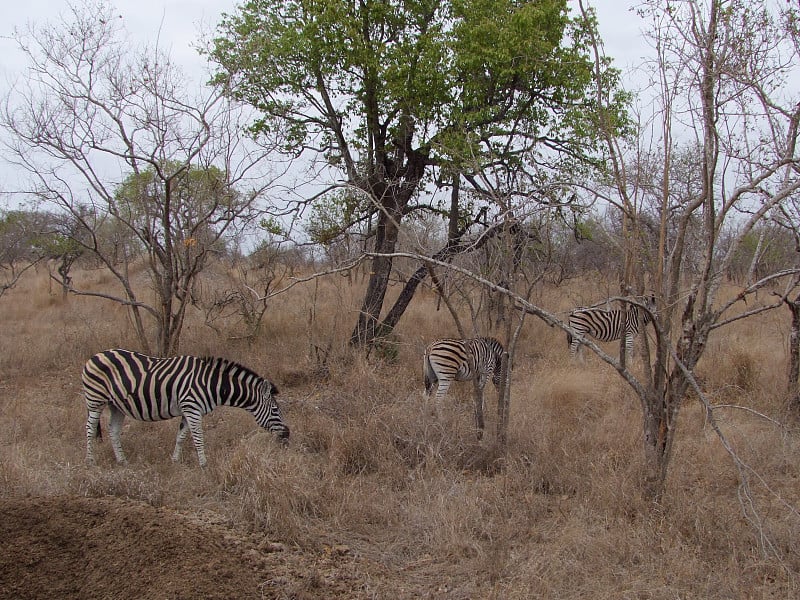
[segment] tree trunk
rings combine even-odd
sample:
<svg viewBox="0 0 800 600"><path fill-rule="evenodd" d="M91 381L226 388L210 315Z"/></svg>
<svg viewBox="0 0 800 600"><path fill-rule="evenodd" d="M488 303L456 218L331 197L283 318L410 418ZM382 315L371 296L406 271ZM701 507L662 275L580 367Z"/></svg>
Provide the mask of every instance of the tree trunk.
<svg viewBox="0 0 800 600"><path fill-rule="evenodd" d="M792 413L796 416L800 416L800 389L798 389L798 380L800 368L800 295L793 301L786 299L785 301L791 312L791 329L789 339L789 367L787 389L789 397L789 407Z"/></svg>
<svg viewBox="0 0 800 600"><path fill-rule="evenodd" d="M509 352L505 351L502 356L501 367L501 382L498 391L496 434L497 443L500 454L504 455L507 444L510 404Z"/></svg>
<svg viewBox="0 0 800 600"><path fill-rule="evenodd" d="M381 333L381 329L378 325L380 314L387 289L393 262L391 257L377 256L372 260L372 267L363 303L358 317L356 326L351 335L350 344L355 346L368 347ZM379 254L385 254L395 252L398 236L399 214L389 216L384 212L380 212L376 231L375 252Z"/></svg>
<svg viewBox="0 0 800 600"><path fill-rule="evenodd" d="M708 327L698 327L696 322L707 323L708 319L694 313L695 303L695 296L689 296L682 317L682 334L676 348L677 359L684 367L675 364L668 378L655 377L651 380L658 383L649 386L647 397L643 399L644 411L644 431L646 470L645 481L645 493L654 501L660 501L665 486L680 406L686 395L689 385L685 369L692 373L704 349L708 335ZM654 370L663 371L666 365L665 352L659 351Z"/></svg>
<svg viewBox="0 0 800 600"><path fill-rule="evenodd" d="M668 455L667 450L670 444L671 430L667 419L665 403L654 398L647 404L644 414L644 443L646 469L645 476L645 492L648 498L654 501L660 500L664 489L668 464Z"/></svg>

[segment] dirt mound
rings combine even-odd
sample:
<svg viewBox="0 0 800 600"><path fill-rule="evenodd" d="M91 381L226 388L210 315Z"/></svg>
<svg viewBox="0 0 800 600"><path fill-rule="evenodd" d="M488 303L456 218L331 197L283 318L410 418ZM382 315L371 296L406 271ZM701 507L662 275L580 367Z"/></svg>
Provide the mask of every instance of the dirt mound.
<svg viewBox="0 0 800 600"><path fill-rule="evenodd" d="M354 558L332 553L323 560L262 539L166 509L117 498L52 497L48 498L0 498L0 599L68 599L133 598L142 599L319 598L356 597L359 584L349 573L348 563Z"/></svg>

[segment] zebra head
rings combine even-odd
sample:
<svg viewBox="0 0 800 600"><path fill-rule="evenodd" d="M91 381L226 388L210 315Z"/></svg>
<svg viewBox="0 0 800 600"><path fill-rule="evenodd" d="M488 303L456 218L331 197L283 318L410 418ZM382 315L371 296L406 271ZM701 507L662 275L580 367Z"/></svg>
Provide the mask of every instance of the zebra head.
<svg viewBox="0 0 800 600"><path fill-rule="evenodd" d="M642 324L645 325L652 322L652 318L651 314L654 314L656 312L657 304L655 294L651 293L650 295L644 297L643 303L646 309L645 311L638 307L636 308L639 312Z"/></svg>
<svg viewBox="0 0 800 600"><path fill-rule="evenodd" d="M290 434L290 430L283 420L280 409L274 397L279 393L277 387L267 379L263 379L259 384L257 390L256 404L252 411L253 415L260 426L277 435L283 445L287 445Z"/></svg>

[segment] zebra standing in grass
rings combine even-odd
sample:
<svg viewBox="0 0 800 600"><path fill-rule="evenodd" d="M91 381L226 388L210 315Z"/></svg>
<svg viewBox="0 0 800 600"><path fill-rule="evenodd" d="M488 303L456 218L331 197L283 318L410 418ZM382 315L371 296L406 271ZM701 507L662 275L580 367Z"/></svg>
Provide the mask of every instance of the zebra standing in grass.
<svg viewBox="0 0 800 600"><path fill-rule="evenodd" d="M483 428L483 390L490 375L494 384L499 390L502 374L501 364L504 348L498 340L488 337L468 339L443 339L431 343L425 351L423 368L426 397L430 395L434 384L438 383L435 399L437 409L444 398L452 382L477 379L480 397L476 399L475 416L480 438L480 432Z"/></svg>
<svg viewBox="0 0 800 600"><path fill-rule="evenodd" d="M284 422L274 397L278 390L271 382L237 363L220 358L187 356L164 358L153 357L127 350L116 349L98 353L87 361L82 374L82 379L88 414L86 427L87 443L87 463L94 464L94 439L100 435L99 419L104 408L108 404L110 411L109 430L111 443L117 462L127 463L121 444L120 433L125 416L144 421L155 421L182 417L172 458L175 462L180 459L181 447L188 433L191 432L200 465L205 466L206 460L202 424L202 417L218 406L227 406L243 408L252 414L260 426L277 434L282 441L288 440L289 429Z"/></svg>
<svg viewBox="0 0 800 600"><path fill-rule="evenodd" d="M584 336L588 336L602 342L617 340L625 336L626 357L632 357L633 339L652 320L651 313L655 311L656 305L655 297L651 295L645 301L646 311L635 305L630 305L627 311L619 310L609 310L598 308L582 308L574 310L569 316L568 323L570 328L577 332L577 337L567 332L567 340L570 350L570 355L573 360L579 351Z"/></svg>

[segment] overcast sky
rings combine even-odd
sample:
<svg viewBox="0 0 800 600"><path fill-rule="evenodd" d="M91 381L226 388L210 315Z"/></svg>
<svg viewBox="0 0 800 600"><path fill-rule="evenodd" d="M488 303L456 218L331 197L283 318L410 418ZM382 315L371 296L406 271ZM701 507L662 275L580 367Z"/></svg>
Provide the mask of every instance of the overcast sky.
<svg viewBox="0 0 800 600"><path fill-rule="evenodd" d="M218 22L221 12L234 12L237 0L119 0L113 3L124 20L126 28L136 40L154 42L158 35L161 46L170 52L176 62L186 65L202 63L192 45L201 30L207 30ZM641 40L641 23L637 16L629 10L632 5L638 4L638 0L590 0L597 10L601 33L608 54L614 57L622 67L637 63L646 49ZM12 33L15 27L24 28L26 23L54 19L68 4L63 0L5 0L0 28L0 54L3 58L0 70L4 76L19 70L22 64ZM578 2L569 1L574 10Z"/></svg>
<svg viewBox="0 0 800 600"><path fill-rule="evenodd" d="M212 31L223 12L232 13L240 0L119 0L113 3L133 41L154 44L157 40L161 49L169 53L174 62L199 79L205 78L206 63L193 47L203 32ZM37 23L56 20L61 12L66 12L67 2L63 0L4 0L0 30L0 98L5 95L10 81L19 76L25 65L24 58L19 51L13 35L14 28L25 29L27 23ZM648 48L642 41L640 20L629 8L639 0L589 0L597 10L601 34L607 54L615 59L617 66L625 71L640 63ZM0 157L0 191L14 189L14 175ZM577 2L570 0L571 9L577 10ZM0 210L4 203L0 196Z"/></svg>

